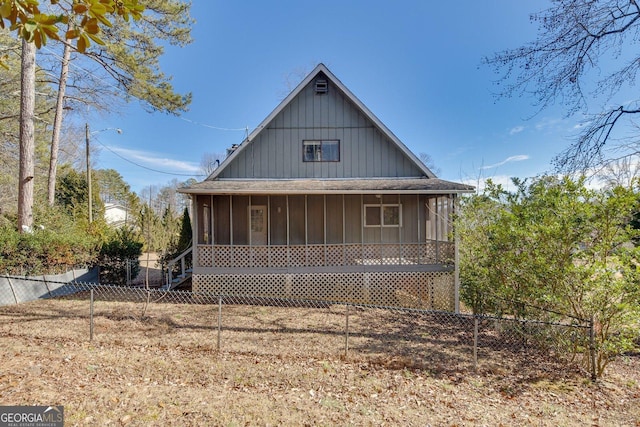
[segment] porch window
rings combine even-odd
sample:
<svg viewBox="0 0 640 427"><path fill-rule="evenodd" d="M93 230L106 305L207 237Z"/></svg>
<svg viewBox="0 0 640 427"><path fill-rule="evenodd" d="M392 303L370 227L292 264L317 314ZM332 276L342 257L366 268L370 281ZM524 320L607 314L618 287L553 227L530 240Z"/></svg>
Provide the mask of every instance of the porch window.
<svg viewBox="0 0 640 427"><path fill-rule="evenodd" d="M365 227L402 227L402 204L383 204L381 205L365 205L364 215L365 214L364 222Z"/></svg>
<svg viewBox="0 0 640 427"><path fill-rule="evenodd" d="M339 148L340 144L340 140L303 140L303 162L338 162L340 159Z"/></svg>

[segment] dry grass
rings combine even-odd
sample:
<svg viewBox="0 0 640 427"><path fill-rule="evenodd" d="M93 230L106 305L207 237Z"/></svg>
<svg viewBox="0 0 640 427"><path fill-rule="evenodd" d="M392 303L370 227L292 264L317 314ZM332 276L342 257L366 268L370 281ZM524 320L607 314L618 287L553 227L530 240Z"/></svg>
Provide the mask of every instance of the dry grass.
<svg viewBox="0 0 640 427"><path fill-rule="evenodd" d="M640 426L640 361L637 356L621 358L610 367L607 378L593 385L583 374L536 356L523 356L507 349L483 354L478 371L474 371L469 347L452 326L417 321L406 314L375 310L351 310L350 315L349 353L345 356L345 308L340 306L321 308L245 306L224 306L220 353L217 349L217 305L152 304L143 319L141 303L96 301L95 338L89 342L88 300L45 300L18 306L0 307L0 402L4 405L64 405L66 425L399 425L406 426L521 425L550 426L567 425Z"/></svg>

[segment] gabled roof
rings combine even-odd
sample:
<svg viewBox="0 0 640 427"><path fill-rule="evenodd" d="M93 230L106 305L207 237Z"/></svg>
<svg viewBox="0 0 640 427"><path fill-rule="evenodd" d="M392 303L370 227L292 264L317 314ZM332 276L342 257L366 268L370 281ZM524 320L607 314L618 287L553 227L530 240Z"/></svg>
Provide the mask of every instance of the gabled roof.
<svg viewBox="0 0 640 427"><path fill-rule="evenodd" d="M417 158L383 123L323 64L319 63L298 85L252 132L220 165L205 181L215 180L230 163L244 150L249 146L252 142L287 106L301 91L321 73L328 79L360 110L362 114L374 124L382 134L395 144L400 151L428 178L436 178L436 175Z"/></svg>

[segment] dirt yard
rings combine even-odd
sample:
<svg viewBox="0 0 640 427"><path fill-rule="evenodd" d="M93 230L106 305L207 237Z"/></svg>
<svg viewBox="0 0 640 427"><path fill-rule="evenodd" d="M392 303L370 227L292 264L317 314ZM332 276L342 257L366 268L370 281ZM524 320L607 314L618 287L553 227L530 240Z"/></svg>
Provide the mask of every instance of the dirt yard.
<svg viewBox="0 0 640 427"><path fill-rule="evenodd" d="M154 425L197 426L362 425L381 426L640 426L640 356L622 357L611 366L605 379L593 384L582 373L536 359L518 358L512 354L501 361L485 355L475 372L465 349L448 342L449 337L436 331L409 331L418 340L396 338L408 324L406 317L381 311L352 312L350 319L349 349L345 356L344 307L311 308L299 307L223 306L220 352L218 348L218 305L152 304L145 311L143 303L95 301L94 341L89 341L89 303L85 300L46 300L15 306L0 307L0 405L64 405L66 426L143 426ZM390 335L378 333L382 329L399 333Z"/></svg>

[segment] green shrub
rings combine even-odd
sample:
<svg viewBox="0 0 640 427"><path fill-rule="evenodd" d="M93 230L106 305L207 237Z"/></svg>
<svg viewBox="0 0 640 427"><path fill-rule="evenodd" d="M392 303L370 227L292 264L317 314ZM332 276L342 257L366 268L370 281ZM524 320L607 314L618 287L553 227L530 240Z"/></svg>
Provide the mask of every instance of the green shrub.
<svg viewBox="0 0 640 427"><path fill-rule="evenodd" d="M180 255L192 246L192 228L188 209L185 207L181 220L180 233L177 239L173 239L161 254L160 258L160 262L163 267L163 269L167 267L168 263ZM186 264L186 268L192 268L192 255L187 255L185 258ZM173 273L179 273L179 265L175 264Z"/></svg>
<svg viewBox="0 0 640 427"><path fill-rule="evenodd" d="M126 285L127 273L127 263L129 263L131 270L131 277L136 277L140 269L139 262L139 258L142 252L143 244L135 231L130 228L122 228L115 231L102 246L99 259L100 267L100 282L109 284Z"/></svg>
<svg viewBox="0 0 640 427"><path fill-rule="evenodd" d="M77 267L85 267L94 265L97 259L97 242L84 233L77 232L65 234L58 233L47 229L36 228L32 233L19 233L11 227L2 227L0 231L0 271L9 274L32 275L61 273Z"/></svg>

